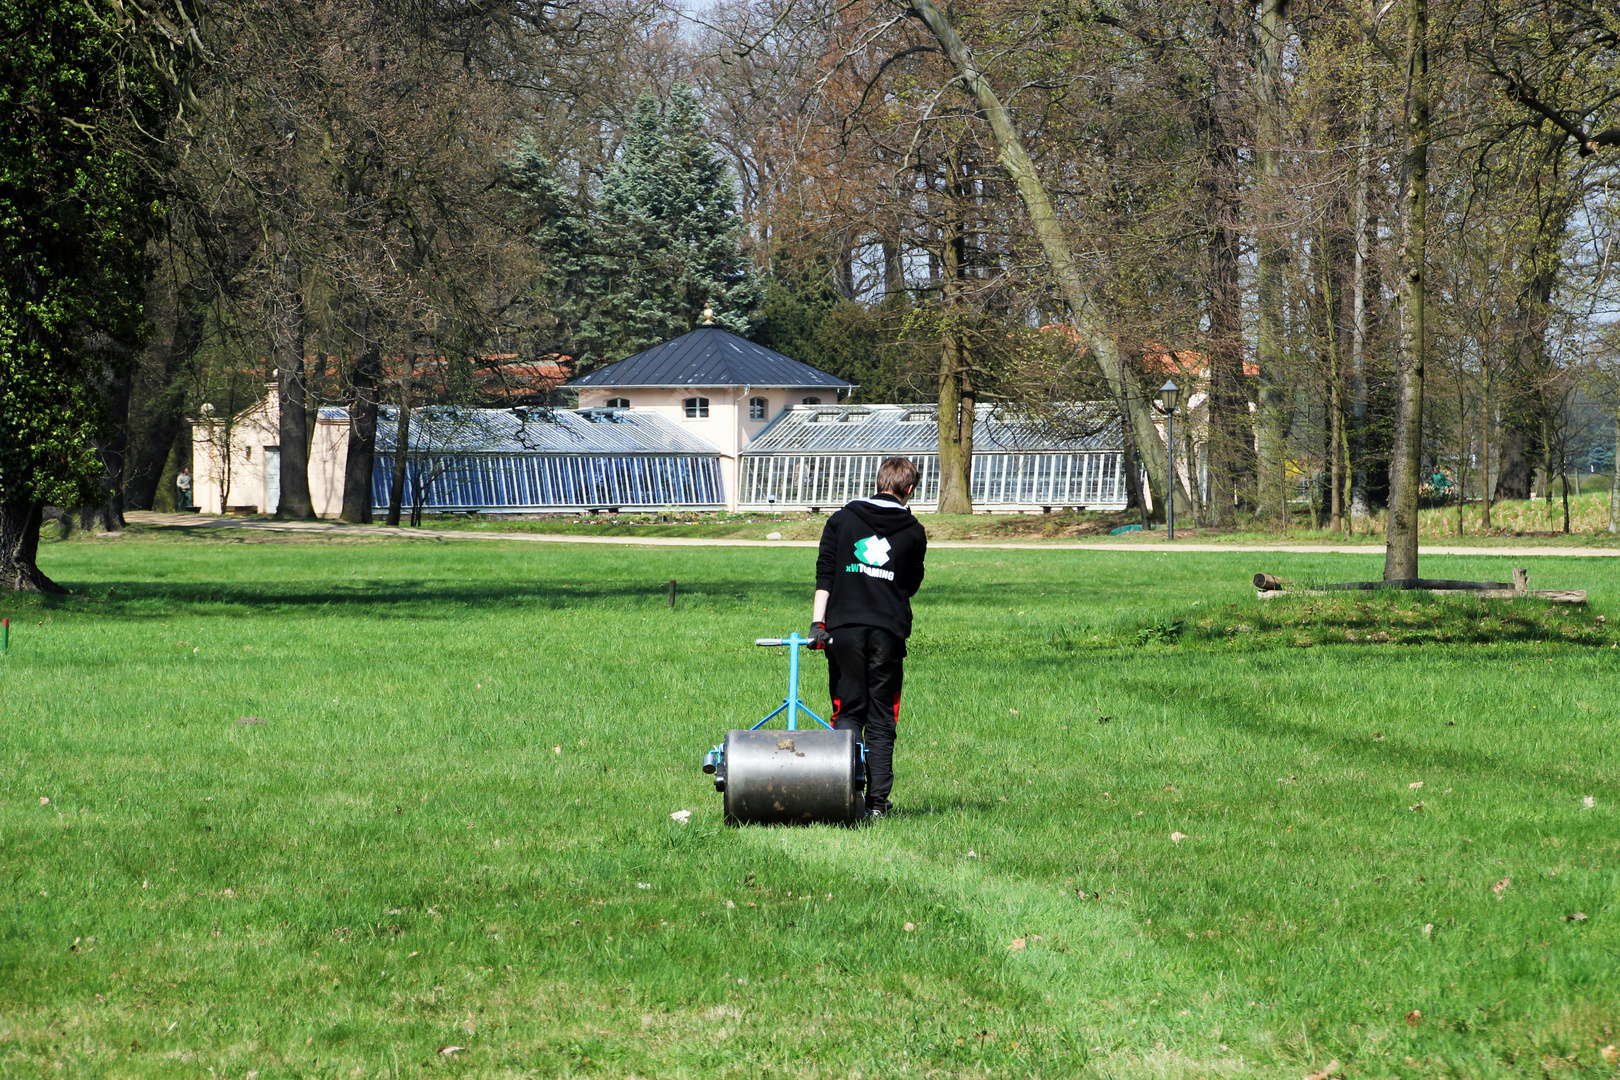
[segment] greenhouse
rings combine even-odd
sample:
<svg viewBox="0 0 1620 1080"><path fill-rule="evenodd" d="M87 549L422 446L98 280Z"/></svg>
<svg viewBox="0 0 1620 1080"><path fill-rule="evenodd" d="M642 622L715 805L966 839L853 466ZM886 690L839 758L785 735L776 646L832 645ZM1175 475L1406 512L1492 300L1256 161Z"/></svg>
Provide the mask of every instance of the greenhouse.
<svg viewBox="0 0 1620 1080"><path fill-rule="evenodd" d="M417 409L411 416L404 505L428 512L550 512L673 508L714 510L725 507L719 450L656 413L611 409L564 410L538 407L491 410L439 406ZM398 425L396 408L382 408L378 423L376 456L372 474L372 498L375 508L388 507Z"/></svg>
<svg viewBox="0 0 1620 1080"><path fill-rule="evenodd" d="M911 505L919 510L934 510L938 500L938 434L935 407L886 405L798 406L785 410L740 453L740 510L822 510L872 493L878 465L887 456L907 456L918 466L921 475ZM1069 406L1060 413L1062 431L999 406L979 405L975 417L970 499L976 511L1048 511L1055 508L1122 509L1127 504L1118 421L1087 406Z"/></svg>

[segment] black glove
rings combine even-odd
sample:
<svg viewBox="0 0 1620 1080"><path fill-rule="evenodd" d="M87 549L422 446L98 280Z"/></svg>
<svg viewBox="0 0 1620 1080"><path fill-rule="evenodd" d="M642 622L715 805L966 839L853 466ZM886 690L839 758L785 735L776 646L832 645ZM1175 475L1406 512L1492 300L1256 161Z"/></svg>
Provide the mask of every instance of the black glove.
<svg viewBox="0 0 1620 1080"><path fill-rule="evenodd" d="M810 642L808 647L812 650L824 650L832 643L833 639L829 633L824 622L816 622L812 624L808 637Z"/></svg>

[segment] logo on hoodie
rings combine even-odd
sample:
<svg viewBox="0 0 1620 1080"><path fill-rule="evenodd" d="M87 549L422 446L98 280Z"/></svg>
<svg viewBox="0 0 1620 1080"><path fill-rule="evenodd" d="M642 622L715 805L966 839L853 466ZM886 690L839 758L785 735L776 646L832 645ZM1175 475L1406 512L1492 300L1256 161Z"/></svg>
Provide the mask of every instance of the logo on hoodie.
<svg viewBox="0 0 1620 1080"><path fill-rule="evenodd" d="M856 542L854 546L855 554L860 561L868 565L881 567L889 561L890 542L885 538L873 535Z"/></svg>
<svg viewBox="0 0 1620 1080"><path fill-rule="evenodd" d="M895 581L894 572L879 568L889 561L890 542L885 538L874 535L855 541L854 550L858 562L850 564L846 567L846 572L857 573L889 581Z"/></svg>

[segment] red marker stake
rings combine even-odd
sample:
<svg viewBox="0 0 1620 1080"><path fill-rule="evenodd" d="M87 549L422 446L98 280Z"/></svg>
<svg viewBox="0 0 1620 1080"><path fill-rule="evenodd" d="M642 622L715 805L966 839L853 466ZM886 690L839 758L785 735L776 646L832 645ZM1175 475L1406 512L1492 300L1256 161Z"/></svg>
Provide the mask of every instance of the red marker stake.
<svg viewBox="0 0 1620 1080"><path fill-rule="evenodd" d="M8 618L6 619L0 619L0 655L9 651L9 629L10 623Z"/></svg>

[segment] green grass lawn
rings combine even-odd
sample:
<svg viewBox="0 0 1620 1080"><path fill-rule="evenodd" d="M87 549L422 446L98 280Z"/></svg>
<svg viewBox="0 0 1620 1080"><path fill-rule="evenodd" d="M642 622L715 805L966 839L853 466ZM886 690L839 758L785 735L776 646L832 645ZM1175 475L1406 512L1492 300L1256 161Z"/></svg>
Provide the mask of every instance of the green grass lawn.
<svg viewBox="0 0 1620 1080"><path fill-rule="evenodd" d="M1397 597L1256 601L1247 579L1257 568L1314 581L1377 576L1381 551L1362 556L937 550L918 601L898 759L897 817L863 829L726 828L698 758L729 727L750 724L780 697L786 661L750 640L804 627L813 550L641 548L478 542L223 542L203 536L48 544L43 564L77 593L59 602L0 598L13 627L0 693L0 1076L290 1076L1301 1077L1338 1060L1343 1077L1613 1076L1600 1053L1620 1023L1620 758L1614 685L1620 569L1608 560L1538 558L1533 584L1592 590L1589 610ZM1508 579L1510 559L1425 558L1431 576Z"/></svg>

